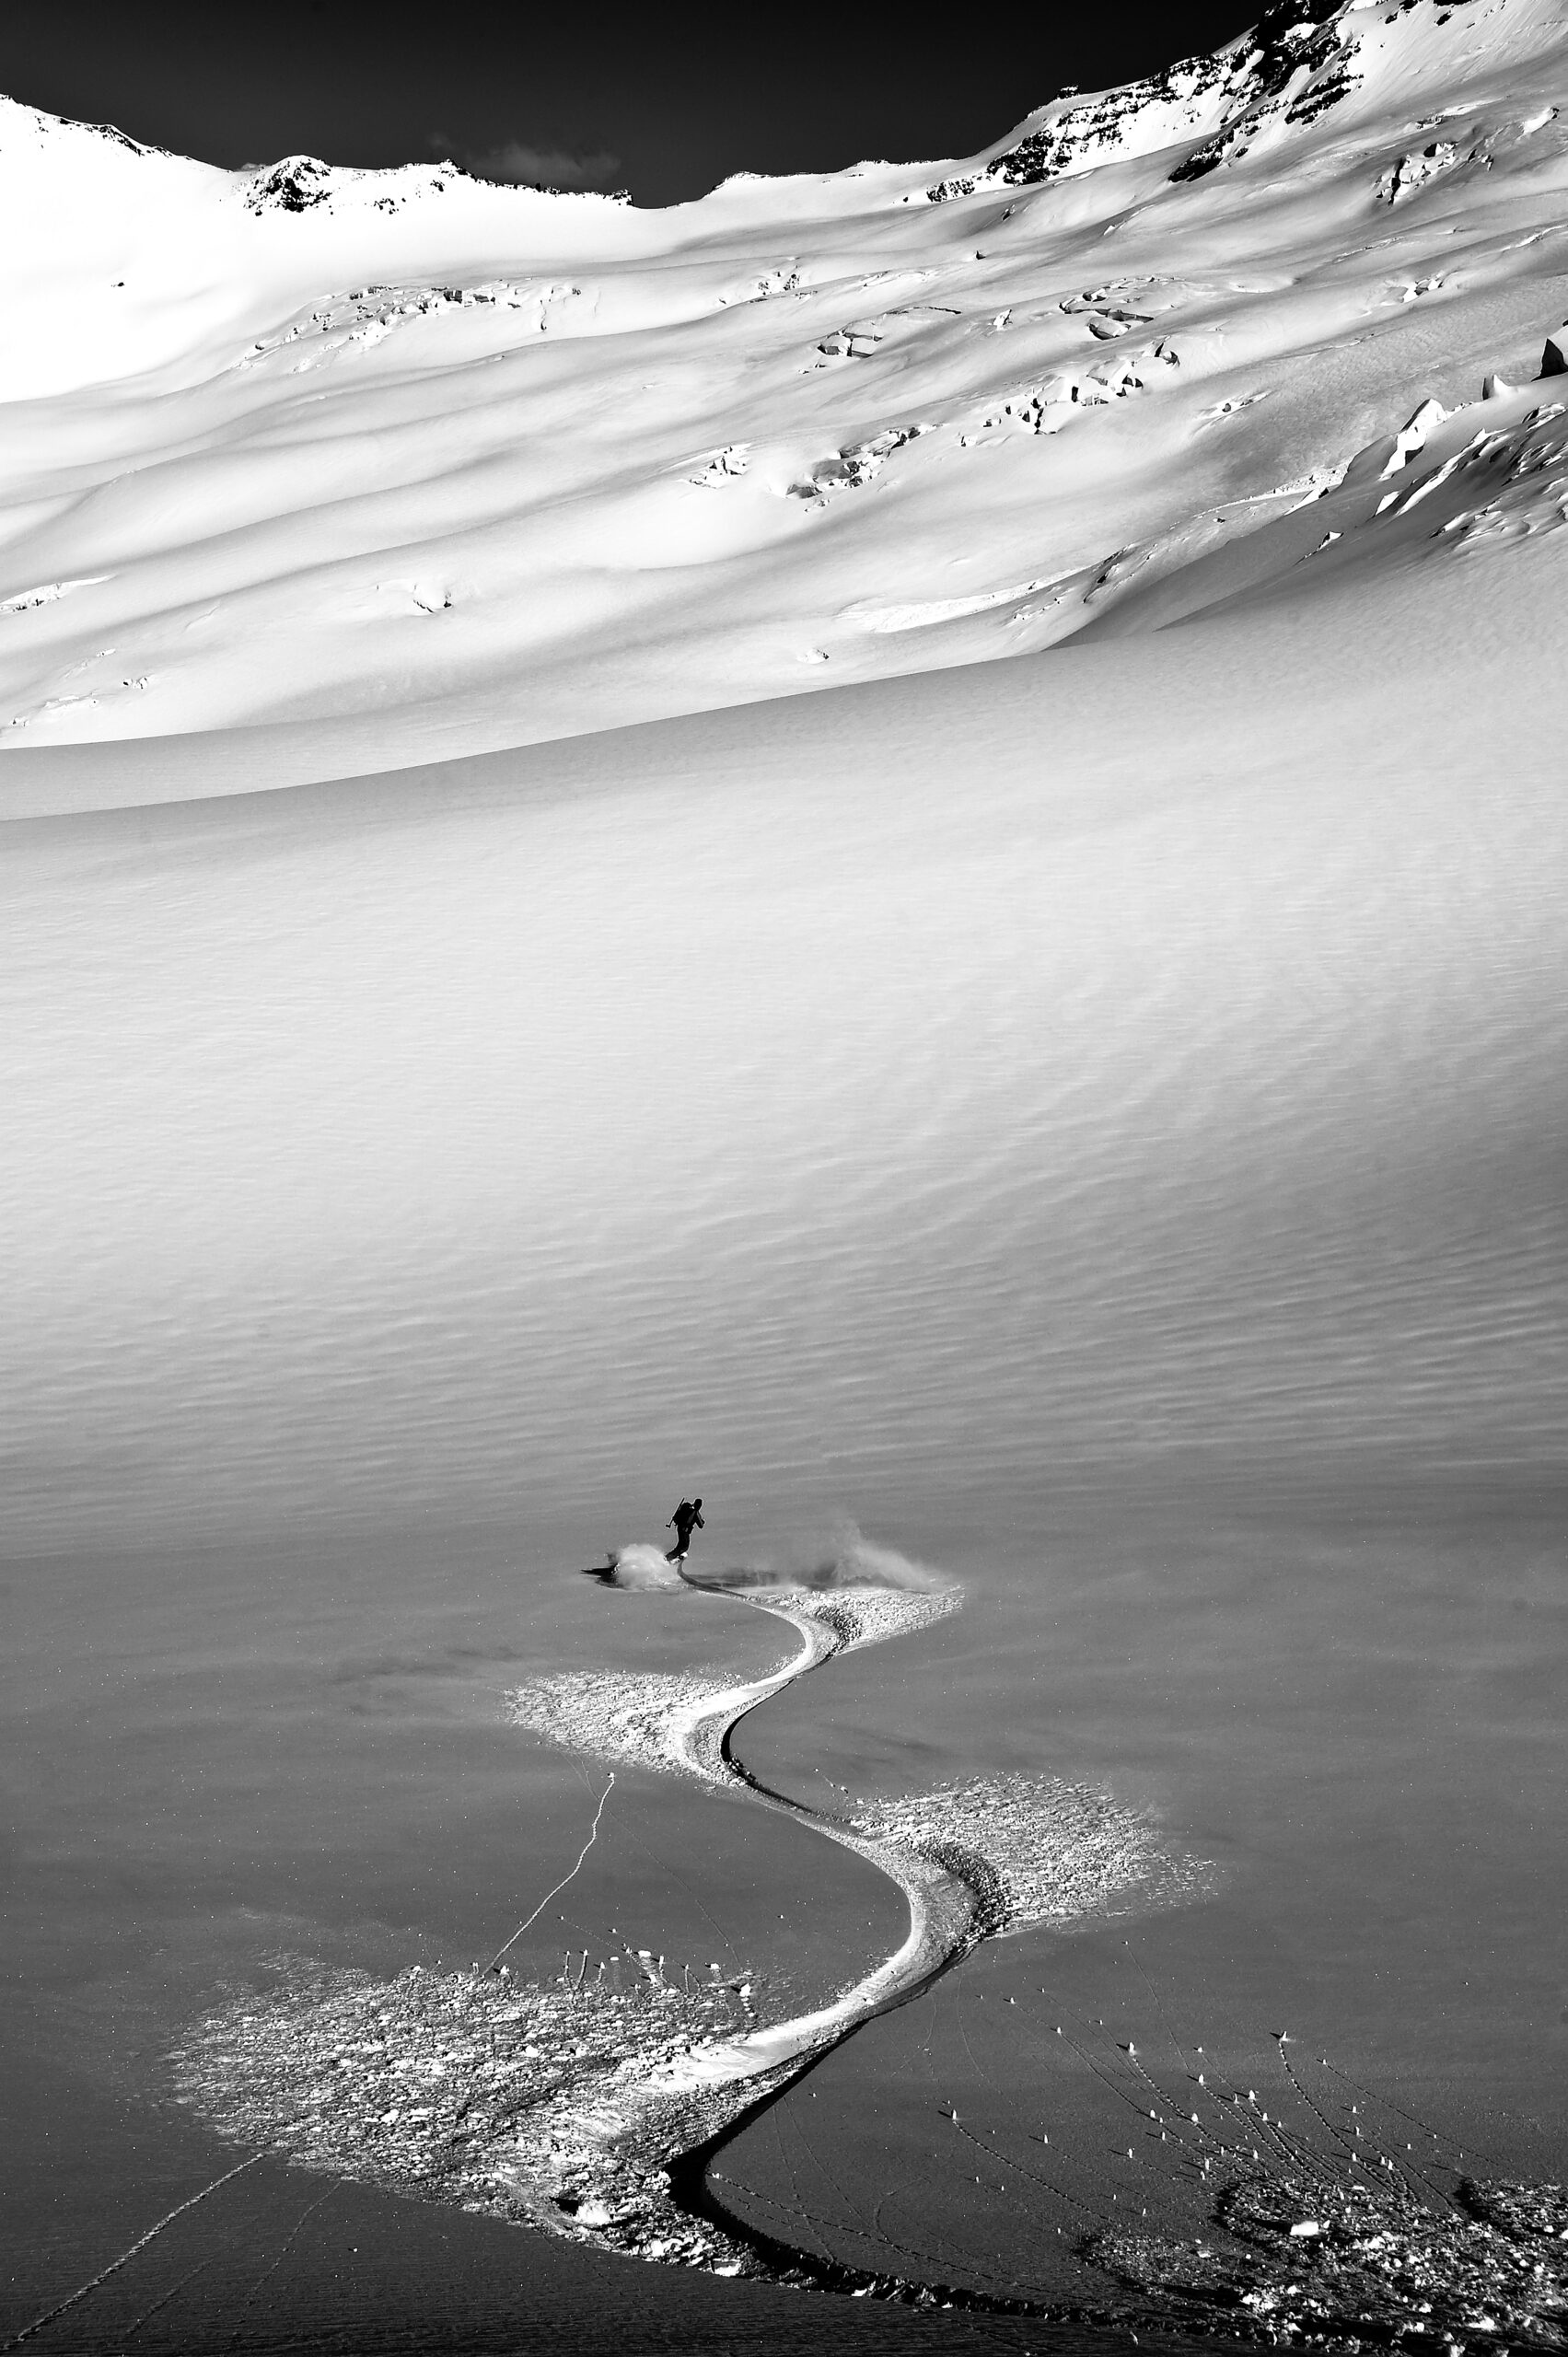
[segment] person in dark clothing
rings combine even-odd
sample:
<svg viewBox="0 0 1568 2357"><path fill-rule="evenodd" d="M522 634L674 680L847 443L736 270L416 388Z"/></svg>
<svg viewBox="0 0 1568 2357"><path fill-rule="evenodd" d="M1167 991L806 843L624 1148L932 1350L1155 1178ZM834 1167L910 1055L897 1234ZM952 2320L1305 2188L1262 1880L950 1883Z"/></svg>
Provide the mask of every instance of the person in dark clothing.
<svg viewBox="0 0 1568 2357"><path fill-rule="evenodd" d="M677 1544L668 1551L667 1560L672 1562L683 1562L688 1552L693 1529L699 1529L704 1527L702 1506L703 1502L700 1496L693 1502L682 1500L667 1527L673 1527L677 1535Z"/></svg>

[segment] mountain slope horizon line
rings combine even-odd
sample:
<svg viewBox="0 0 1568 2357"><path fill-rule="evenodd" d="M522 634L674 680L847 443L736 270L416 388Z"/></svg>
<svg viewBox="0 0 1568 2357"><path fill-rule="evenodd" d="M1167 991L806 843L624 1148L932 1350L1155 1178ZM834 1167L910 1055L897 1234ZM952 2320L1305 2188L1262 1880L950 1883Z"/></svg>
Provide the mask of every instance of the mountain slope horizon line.
<svg viewBox="0 0 1568 2357"><path fill-rule="evenodd" d="M1071 85L1019 119L1006 133L930 183L923 193L933 203L986 189L1033 186L1069 177L1112 159L1186 145L1191 150L1168 174L1173 181L1196 179L1242 158L1267 133L1305 126L1353 101L1366 78L1364 35L1376 24L1407 26L1417 38L1427 27L1409 21L1418 8L1440 29L1504 9L1520 30L1562 24L1558 0L1272 0L1256 22L1211 52L1193 52L1145 75L1086 94ZM372 203L393 184L459 183L520 196L544 196L591 211L610 206L656 214L686 211L726 192L801 182L829 184L883 170L930 170L944 158L865 159L825 172L729 174L704 195L663 206L638 206L628 190L566 189L543 180L494 179L449 157L380 167L341 166L304 151L231 170L134 137L116 124L57 116L0 93L0 109L29 116L41 129L99 138L140 157L190 165L243 191L250 210L300 213L357 192Z"/></svg>
<svg viewBox="0 0 1568 2357"><path fill-rule="evenodd" d="M1538 394L1568 310L1568 12L1562 0L1283 0L1214 55L1087 99L1063 95L970 163L733 181L665 211L479 182L436 164L363 173L297 163L236 176L0 105L0 294L6 431L0 471L0 748L359 717L469 749L526 743L911 672L1040 653L1077 634L1156 631L1241 597L1312 598L1442 566L1474 597L1562 528L1556 402Z"/></svg>

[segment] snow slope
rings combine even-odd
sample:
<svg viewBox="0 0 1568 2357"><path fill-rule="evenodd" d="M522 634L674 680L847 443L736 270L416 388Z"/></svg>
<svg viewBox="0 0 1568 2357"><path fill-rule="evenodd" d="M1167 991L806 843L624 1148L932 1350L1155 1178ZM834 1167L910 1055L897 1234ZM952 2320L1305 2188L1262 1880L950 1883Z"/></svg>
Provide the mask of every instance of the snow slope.
<svg viewBox="0 0 1568 2357"><path fill-rule="evenodd" d="M0 637L0 1498L19 1632L13 1706L38 2051L70 2059L46 2247L67 2286L93 2272L129 2147L80 2110L82 2022L123 1988L133 2027L172 2003L171 1956L231 1979L273 1921L292 1949L424 1922L444 1944L469 1906L558 1882L582 1793L552 1808L549 1762L447 1747L520 1644L525 1673L648 1660L649 1627L573 1616L579 1564L701 1487L714 1563L769 1563L836 1509L966 1585L950 1645L895 1648L773 1755L780 1790L809 1757L844 1788L1027 1770L1130 1779L1229 1881L1161 1926L1128 2039L1288 2021L1367 2081L1526 2171L1555 2135L1551 1831L1562 1823L1562 1434L1568 1426L1568 827L1562 784L1568 377L1536 373L1568 306L1563 12L1529 0L1390 6L1289 19L1158 83L1044 109L978 157L726 189L673 214L476 185L444 167L377 177L290 165L233 179L13 108L0 127L6 214ZM970 2188L880 2094L958 2087L976 2134L1047 2084L1012 2028L958 2077L909 2010L846 2082L852 2120L825 2149L843 2184L906 2182L916 2248L961 2244ZM736 1852L671 1829L697 1907L739 1938ZM1001 2214L988 2197L950 2280L992 2280ZM1082 2010L1111 2017L1116 1956L1084 1945ZM1006 2230L1036 2265L1039 2205Z"/></svg>
<svg viewBox="0 0 1568 2357"><path fill-rule="evenodd" d="M915 1537L971 1492L985 1533L1033 1528L1068 1468L1184 1461L1551 1468L1568 1413L1568 1102L1562 936L1568 861L1561 779L1562 535L1487 558L1508 592L1477 605L1461 566L1430 568L1395 602L1371 585L1019 665L973 667L361 780L17 823L1 830L4 1325L0 1354L7 1527L17 1545L155 1544L268 1528L518 1520L548 1500L597 1544L684 1464L765 1535L820 1497Z"/></svg>
<svg viewBox="0 0 1568 2357"><path fill-rule="evenodd" d="M1046 647L1086 627L1143 629L1228 592L1230 542L1260 541L1231 586L1276 581L1332 530L1331 567L1469 562L1437 505L1404 531L1367 528L1383 493L1264 533L1433 399L1478 405L1485 371L1529 380L1568 308L1568 24L1560 0L1425 0L1335 8L1303 0L1220 52L1117 92L1054 100L977 158L773 181L742 179L671 211L476 183L450 165L355 173L301 159L231 175L7 102L0 107L4 423L0 532L0 740L8 749L363 714L362 765L510 743ZM1531 434L1529 395L1476 409L1458 435ZM1554 529L1560 511L1540 498L1508 529ZM1539 439L1491 464L1535 466Z"/></svg>

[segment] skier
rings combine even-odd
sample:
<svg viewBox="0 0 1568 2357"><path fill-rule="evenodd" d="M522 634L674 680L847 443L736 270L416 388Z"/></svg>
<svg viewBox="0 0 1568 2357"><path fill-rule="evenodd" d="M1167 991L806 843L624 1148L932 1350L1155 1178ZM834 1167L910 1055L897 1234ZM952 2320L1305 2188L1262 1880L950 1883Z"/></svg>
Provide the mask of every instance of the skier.
<svg viewBox="0 0 1568 2357"><path fill-rule="evenodd" d="M682 1500L667 1526L675 1527L678 1543L667 1553L667 1561L681 1563L686 1559L693 1529L705 1527L701 1508L703 1501L699 1495L694 1502Z"/></svg>

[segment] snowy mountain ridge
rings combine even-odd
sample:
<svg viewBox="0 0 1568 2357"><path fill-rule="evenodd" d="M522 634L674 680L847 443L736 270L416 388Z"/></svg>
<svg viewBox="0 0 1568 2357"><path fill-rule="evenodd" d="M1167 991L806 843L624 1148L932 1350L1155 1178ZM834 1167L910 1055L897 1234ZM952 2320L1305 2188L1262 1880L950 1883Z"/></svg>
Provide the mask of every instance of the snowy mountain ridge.
<svg viewBox="0 0 1568 2357"><path fill-rule="evenodd" d="M1132 158L1198 138L1202 143L1172 168L1172 180L1194 178L1241 154L1269 121L1305 122L1340 101L1354 85L1357 40L1348 22L1355 8L1318 0L1275 0L1255 29L1214 54L1185 59L1152 75L1068 106L1059 101L1031 117L1022 134L976 173L939 182L928 192L935 202L994 187L1030 186L1090 169L1115 157Z"/></svg>
<svg viewBox="0 0 1568 2357"><path fill-rule="evenodd" d="M1349 462L1434 398L1449 412L1476 401L1486 376L1525 385L1568 310L1568 17L1560 0L1400 0L1373 6L1277 0L1249 35L1119 91L1057 98L982 155L946 168L864 163L839 174L729 180L698 202L655 213L607 198L482 183L447 164L358 172L304 157L231 174L7 101L0 106L6 453L0 490L0 744L10 746L405 706L467 714L494 742L533 738L902 670L1036 651L1083 630L1225 594L1231 576L1295 595L1295 509L1330 492L1345 508L1331 564L1446 562L1475 537L1364 532ZM1539 401L1493 394L1471 433L1521 432ZM1290 547L1278 575L1258 575L1258 552Z"/></svg>

